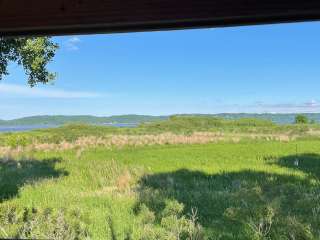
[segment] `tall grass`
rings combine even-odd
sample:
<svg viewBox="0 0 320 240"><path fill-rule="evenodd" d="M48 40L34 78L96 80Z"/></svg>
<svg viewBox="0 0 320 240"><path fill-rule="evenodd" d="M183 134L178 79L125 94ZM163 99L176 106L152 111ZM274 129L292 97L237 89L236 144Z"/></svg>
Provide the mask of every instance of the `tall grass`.
<svg viewBox="0 0 320 240"><path fill-rule="evenodd" d="M12 133L0 134L0 146L7 146L16 147L29 145L33 143L58 144L62 142L74 142L81 138L94 137L97 139L102 138L118 136L141 136L143 138L149 135L155 135L171 133L177 135L191 135L200 132L211 132L223 134L250 134L273 135L283 135L297 137L318 137L320 134L320 125L315 124L309 125L277 125L267 120L251 119L228 120L220 118L204 117L189 117L175 116L168 120L155 123L143 124L135 128L122 128L76 124L70 124L58 128L37 130L23 133Z"/></svg>
<svg viewBox="0 0 320 240"><path fill-rule="evenodd" d="M183 119L177 118L167 122L150 124L134 129L114 129L94 126L68 126L60 128L22 133L1 135L2 142L0 162L0 238L12 237L63 239L123 239L144 240L154 239L168 240L237 239L241 240L254 239L296 239L311 240L320 239L319 225L320 221L320 145L317 127L276 126L268 123L251 123L252 120L244 120L236 126L228 121L219 126L205 120ZM73 133L70 138L65 138L69 131ZM249 125L250 131L244 131ZM178 131L168 131L172 128Z"/></svg>

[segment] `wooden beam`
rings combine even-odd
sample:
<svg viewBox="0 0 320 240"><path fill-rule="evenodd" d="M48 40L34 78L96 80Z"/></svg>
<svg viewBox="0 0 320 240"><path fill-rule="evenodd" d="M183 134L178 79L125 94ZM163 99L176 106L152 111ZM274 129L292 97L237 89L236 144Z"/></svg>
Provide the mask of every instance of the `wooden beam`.
<svg viewBox="0 0 320 240"><path fill-rule="evenodd" d="M67 34L128 32L137 31L165 30L176 29L244 25L301 21L320 20L320 0L0 0L0 36L35 35L56 35Z"/></svg>

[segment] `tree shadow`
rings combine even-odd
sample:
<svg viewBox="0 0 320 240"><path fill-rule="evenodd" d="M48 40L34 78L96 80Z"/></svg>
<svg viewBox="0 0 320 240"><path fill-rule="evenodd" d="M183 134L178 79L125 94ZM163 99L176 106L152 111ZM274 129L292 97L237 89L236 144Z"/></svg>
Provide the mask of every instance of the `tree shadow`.
<svg viewBox="0 0 320 240"><path fill-rule="evenodd" d="M8 160L0 158L0 203L11 198L17 196L21 187L26 184L32 184L43 179L56 178L68 175L68 172L62 169L56 169L55 166L57 163L61 162L61 158L52 158L37 160L33 159L19 160Z"/></svg>
<svg viewBox="0 0 320 240"><path fill-rule="evenodd" d="M210 175L200 171L193 171L182 169L177 171L144 176L140 182L139 197L135 209L138 213L140 205L145 205L154 212L159 222L166 201L175 200L184 204L186 215L192 207L198 210L199 223L205 228L208 239L254 239L258 236L258 239L320 239L319 227L320 223L320 183L309 178L302 178L289 173L281 175L248 170ZM302 166L303 170L318 177L320 161L315 162L311 159L320 159L320 156L309 156ZM293 157L289 157L278 159L278 163L282 166L290 165Z"/></svg>
<svg viewBox="0 0 320 240"><path fill-rule="evenodd" d="M288 168L302 171L310 176L310 177L319 179L320 177L320 155L312 153L303 153L305 154L292 155L279 158L274 158L270 157L265 159L267 163L279 165L279 166Z"/></svg>

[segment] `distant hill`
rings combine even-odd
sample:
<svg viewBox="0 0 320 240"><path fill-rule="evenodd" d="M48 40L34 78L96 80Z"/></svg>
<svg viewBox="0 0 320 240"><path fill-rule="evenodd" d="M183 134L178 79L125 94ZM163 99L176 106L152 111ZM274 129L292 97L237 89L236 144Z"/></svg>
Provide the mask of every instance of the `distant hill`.
<svg viewBox="0 0 320 240"><path fill-rule="evenodd" d="M54 116L34 116L22 118L11 120L0 120L0 126L25 126L42 125L57 126L66 124L71 123L77 123L96 124L100 125L105 124L137 124L165 120L169 118L169 116L160 116L138 115L122 115L106 117L99 117L87 115L71 116L58 115ZM227 119L253 118L269 120L275 123L280 124L289 124L294 123L294 119L297 114L260 114L238 113L222 113L220 114L181 114L176 116L196 116L215 117L219 117ZM309 119L319 123L320 121L320 113L307 113L306 115Z"/></svg>
<svg viewBox="0 0 320 240"><path fill-rule="evenodd" d="M35 125L54 125L52 126L62 125L70 123L77 123L96 124L100 124L98 125L105 124L137 124L141 123L158 121L167 119L167 117L159 116L135 115L123 115L107 117L99 117L87 115L77 116L68 116L58 115L56 116L35 116L27 117L11 120L0 120L0 125L5 126L18 126L16 125L22 126L26 125L30 126Z"/></svg>

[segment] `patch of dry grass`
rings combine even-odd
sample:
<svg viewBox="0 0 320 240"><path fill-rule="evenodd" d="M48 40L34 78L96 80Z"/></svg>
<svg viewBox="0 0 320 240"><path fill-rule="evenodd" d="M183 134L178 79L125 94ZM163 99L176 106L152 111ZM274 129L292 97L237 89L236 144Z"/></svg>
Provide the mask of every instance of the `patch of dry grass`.
<svg viewBox="0 0 320 240"><path fill-rule="evenodd" d="M139 146L162 145L196 144L202 144L223 142L223 141L236 143L244 139L255 140L261 140L287 142L296 139L296 136L292 136L289 134L261 134L255 133L243 134L237 133L233 134L229 133L213 132L195 132L189 135L178 134L170 133L142 135L110 135L103 137L88 136L84 137L80 137L76 140L72 142L66 141L65 140L59 143L40 143L36 141L29 145L23 147L19 146L15 148L7 146L0 147L0 153L3 159L15 158L25 152L42 151L47 152L54 151L77 150L76 155L79 159L85 149L97 147L114 148L114 147L119 148L127 146Z"/></svg>

